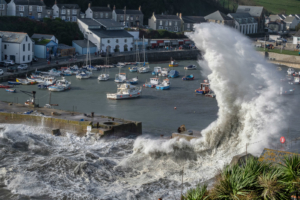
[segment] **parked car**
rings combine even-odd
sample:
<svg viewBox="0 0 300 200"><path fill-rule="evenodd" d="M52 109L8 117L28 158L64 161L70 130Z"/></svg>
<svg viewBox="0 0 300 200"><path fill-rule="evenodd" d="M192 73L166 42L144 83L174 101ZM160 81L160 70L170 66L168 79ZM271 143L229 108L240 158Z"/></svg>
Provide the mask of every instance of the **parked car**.
<svg viewBox="0 0 300 200"><path fill-rule="evenodd" d="M102 52L101 54L100 52L101 57L106 57L106 52ZM110 53L108 53L108 57L111 57L113 55Z"/></svg>
<svg viewBox="0 0 300 200"><path fill-rule="evenodd" d="M12 60L4 60L3 62L9 65L14 65L16 63Z"/></svg>
<svg viewBox="0 0 300 200"><path fill-rule="evenodd" d="M28 67L28 65L26 64L20 64L18 67L18 69L22 70L26 70Z"/></svg>
<svg viewBox="0 0 300 200"><path fill-rule="evenodd" d="M32 60L33 62L37 62L38 60L38 59L35 55Z"/></svg>
<svg viewBox="0 0 300 200"><path fill-rule="evenodd" d="M7 68L7 72L18 72L18 68L15 66L10 66Z"/></svg>
<svg viewBox="0 0 300 200"><path fill-rule="evenodd" d="M4 73L4 72L1 68L0 70L0 75L3 75Z"/></svg>

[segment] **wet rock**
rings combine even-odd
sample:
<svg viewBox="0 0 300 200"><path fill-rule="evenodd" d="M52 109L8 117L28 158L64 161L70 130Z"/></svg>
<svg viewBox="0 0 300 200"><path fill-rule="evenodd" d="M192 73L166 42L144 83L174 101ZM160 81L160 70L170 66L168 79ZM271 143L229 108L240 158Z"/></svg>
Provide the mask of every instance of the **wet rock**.
<svg viewBox="0 0 300 200"><path fill-rule="evenodd" d="M53 130L52 131L52 135L57 136L61 136L61 134L60 129L55 129Z"/></svg>
<svg viewBox="0 0 300 200"><path fill-rule="evenodd" d="M44 156L48 156L50 153L47 149L41 148L37 148L39 149L34 149L33 150L32 149L33 153Z"/></svg>
<svg viewBox="0 0 300 200"><path fill-rule="evenodd" d="M28 151L28 144L24 142L17 142L13 144L12 147L18 150L23 151Z"/></svg>
<svg viewBox="0 0 300 200"><path fill-rule="evenodd" d="M99 158L99 157L93 154L88 152L87 154L86 152L86 157L94 160Z"/></svg>

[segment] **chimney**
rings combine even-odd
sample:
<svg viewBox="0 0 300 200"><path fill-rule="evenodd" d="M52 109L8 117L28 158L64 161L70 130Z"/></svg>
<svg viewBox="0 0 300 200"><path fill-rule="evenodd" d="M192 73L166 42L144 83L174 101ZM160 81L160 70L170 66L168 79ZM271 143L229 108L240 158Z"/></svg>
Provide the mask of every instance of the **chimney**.
<svg viewBox="0 0 300 200"><path fill-rule="evenodd" d="M155 12L153 12L153 16L155 16Z"/></svg>
<svg viewBox="0 0 300 200"><path fill-rule="evenodd" d="M176 13L176 16L178 16L178 13Z"/></svg>
<svg viewBox="0 0 300 200"><path fill-rule="evenodd" d="M141 6L139 6L139 11L141 11Z"/></svg>
<svg viewBox="0 0 300 200"><path fill-rule="evenodd" d="M55 0L55 6L57 4L57 0Z"/></svg>
<svg viewBox="0 0 300 200"><path fill-rule="evenodd" d="M180 13L179 16L180 19L182 19L182 13Z"/></svg>
<svg viewBox="0 0 300 200"><path fill-rule="evenodd" d="M117 9L116 8L114 4L113 10Z"/></svg>
<svg viewBox="0 0 300 200"><path fill-rule="evenodd" d="M108 4L107 7L110 8L110 4Z"/></svg>
<svg viewBox="0 0 300 200"><path fill-rule="evenodd" d="M91 7L91 3L89 3L88 5L89 9Z"/></svg>
<svg viewBox="0 0 300 200"><path fill-rule="evenodd" d="M43 0L40 1L43 2Z"/></svg>

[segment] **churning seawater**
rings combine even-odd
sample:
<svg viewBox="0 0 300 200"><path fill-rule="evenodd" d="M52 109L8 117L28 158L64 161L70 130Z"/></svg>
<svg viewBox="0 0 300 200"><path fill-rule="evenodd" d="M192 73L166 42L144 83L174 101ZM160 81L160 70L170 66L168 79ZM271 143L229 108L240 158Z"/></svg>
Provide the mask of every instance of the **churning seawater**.
<svg viewBox="0 0 300 200"><path fill-rule="evenodd" d="M66 78L72 82L72 90L60 93L53 93L51 102L59 104L60 109L72 110L75 105L78 111L87 113L91 112L143 122L143 137L114 138L96 141L88 137L79 138L70 133L65 137L54 137L42 127L2 124L0 131L0 199L115 199L142 200L163 198L164 199L176 199L180 198L182 173L184 166L183 181L184 191L197 184L210 179L235 155L244 152L246 143L253 144L248 147L252 153L259 154L264 147L277 148L279 143L279 136L289 133L290 138L299 137L299 117L296 109L299 93L298 85L293 86L285 85L296 89L295 96L278 96L280 78L286 74L285 67L281 72L277 72L275 67L265 62L262 57L255 52L248 39L232 29L215 24L203 24L196 27L196 31L191 36L198 48L206 52L198 70L187 72L195 75L196 81L183 81L179 78L171 80L171 91L158 91L154 89L144 89L142 97L134 100L114 101L106 99L106 92L116 92L116 86L112 79L118 69L110 69L111 80L106 82L98 82L95 74L93 79L76 81L75 77ZM183 123L190 129L202 130L203 138L192 141L169 139L170 134L175 131ZM195 95L194 91L208 75L212 88L217 95L216 99ZM1 90L0 100L15 101L14 97L18 97L18 102L24 102L28 98L22 94L8 94ZM38 91L37 96L40 106L48 103L48 91ZM153 75L147 74L132 74L125 69L129 77L139 76L140 86ZM182 67L191 64L199 64L194 61L182 61L177 69L182 76L186 74ZM18 86L23 90L31 91L36 90L36 86ZM156 66L167 67L166 64L152 64L151 69ZM162 133L166 138L159 138ZM296 150L295 146L289 150Z"/></svg>

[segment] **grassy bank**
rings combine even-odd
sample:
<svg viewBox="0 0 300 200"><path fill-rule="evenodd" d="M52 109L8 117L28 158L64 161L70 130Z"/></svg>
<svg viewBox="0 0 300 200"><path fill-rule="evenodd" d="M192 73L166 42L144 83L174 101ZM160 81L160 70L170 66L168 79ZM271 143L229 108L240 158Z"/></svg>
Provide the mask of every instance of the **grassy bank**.
<svg viewBox="0 0 300 200"><path fill-rule="evenodd" d="M284 12L287 14L299 14L300 2L299 0L251 0L254 1L256 5L260 5L262 6L270 12L276 14L282 13Z"/></svg>
<svg viewBox="0 0 300 200"><path fill-rule="evenodd" d="M272 53L284 54L288 55L299 56L299 52L297 51L293 51L285 50L283 49L281 53L281 49L267 49L267 47L264 51L264 48L256 48L257 51L274 52Z"/></svg>

